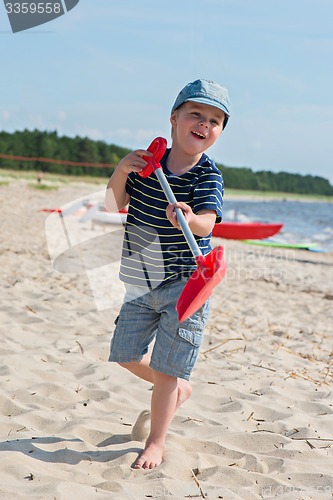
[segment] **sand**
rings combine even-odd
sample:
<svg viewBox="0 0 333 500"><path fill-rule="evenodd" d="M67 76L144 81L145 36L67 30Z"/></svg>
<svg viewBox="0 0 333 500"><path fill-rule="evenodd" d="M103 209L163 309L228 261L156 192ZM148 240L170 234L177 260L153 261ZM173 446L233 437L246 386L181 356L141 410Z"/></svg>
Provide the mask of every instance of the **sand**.
<svg viewBox="0 0 333 500"><path fill-rule="evenodd" d="M138 379L115 364L108 363L109 344L123 292L116 270L121 232L108 228L78 222L79 214L68 217L68 231L73 248L59 256L50 258L45 230L48 214L38 211L44 207L58 207L81 197L88 197L102 187L82 183L61 185L55 190L35 190L25 181L14 180L1 187L1 220L0 260L2 279L0 310L1 327L0 406L0 499L76 499L215 498L233 499L256 498L312 499L331 498L333 493L333 344L332 340L333 308L333 254L254 247L240 242L213 239L213 245L224 244L229 268L228 276L214 291L210 318L200 356L192 377L193 395L178 411L169 430L164 462L153 471L133 470L131 466L144 444L132 439L132 430L139 414L150 407L151 385ZM107 261L112 250L112 265ZM94 280L101 283L102 293Z"/></svg>

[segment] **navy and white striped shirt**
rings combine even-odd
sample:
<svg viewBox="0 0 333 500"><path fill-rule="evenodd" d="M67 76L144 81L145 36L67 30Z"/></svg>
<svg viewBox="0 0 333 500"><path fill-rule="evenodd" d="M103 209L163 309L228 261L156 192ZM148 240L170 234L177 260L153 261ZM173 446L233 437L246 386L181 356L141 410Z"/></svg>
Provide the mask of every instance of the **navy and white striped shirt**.
<svg viewBox="0 0 333 500"><path fill-rule="evenodd" d="M196 266L195 260L182 232L171 224L166 215L167 200L160 184L154 173L145 179L132 171L127 178L126 191L131 197L125 230L120 271L120 278L123 282L152 289L169 282L190 276ZM170 150L168 149L161 161L162 168L177 200L189 204L195 214L204 209L216 210L216 223L222 220L223 188L223 181L221 172L207 155L203 154L197 165L184 174L180 175L173 174L166 168L166 161ZM198 246L204 255L210 252L211 248L210 243L211 233L205 237L195 236Z"/></svg>

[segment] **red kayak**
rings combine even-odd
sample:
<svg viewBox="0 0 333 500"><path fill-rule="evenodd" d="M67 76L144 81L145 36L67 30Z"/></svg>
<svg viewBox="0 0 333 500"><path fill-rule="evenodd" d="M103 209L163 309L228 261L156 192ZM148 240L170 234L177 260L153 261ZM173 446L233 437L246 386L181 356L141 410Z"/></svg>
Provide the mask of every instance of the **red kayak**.
<svg viewBox="0 0 333 500"><path fill-rule="evenodd" d="M255 222L222 222L214 226L212 233L213 236L218 237L229 239L235 239L239 240L248 239L263 239L272 236L280 231L284 224L278 224Z"/></svg>

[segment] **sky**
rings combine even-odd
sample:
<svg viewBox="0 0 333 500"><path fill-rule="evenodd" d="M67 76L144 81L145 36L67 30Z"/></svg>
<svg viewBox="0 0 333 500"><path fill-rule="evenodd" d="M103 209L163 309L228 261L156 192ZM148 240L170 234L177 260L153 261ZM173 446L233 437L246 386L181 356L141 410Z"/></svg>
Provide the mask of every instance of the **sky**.
<svg viewBox="0 0 333 500"><path fill-rule="evenodd" d="M1 63L0 130L11 132L25 129L56 130L59 135L85 136L134 149L147 147L155 136L164 136L170 145L170 110L178 93L185 84L198 78L213 80L227 86L232 106L231 118L221 137L208 153L216 162L229 166L304 174L318 175L333 180L333 0L121 0L81 0L72 10L49 23L17 33L12 33L4 3L0 2L0 57Z"/></svg>

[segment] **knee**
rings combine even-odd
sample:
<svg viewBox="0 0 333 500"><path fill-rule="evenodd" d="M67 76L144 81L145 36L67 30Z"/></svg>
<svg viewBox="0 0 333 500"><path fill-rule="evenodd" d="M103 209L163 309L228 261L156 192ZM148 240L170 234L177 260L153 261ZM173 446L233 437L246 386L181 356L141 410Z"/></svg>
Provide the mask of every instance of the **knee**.
<svg viewBox="0 0 333 500"><path fill-rule="evenodd" d="M174 384L176 385L178 380L177 377L176 377L154 370L154 375L153 373L154 379L154 384L159 383L164 383Z"/></svg>

